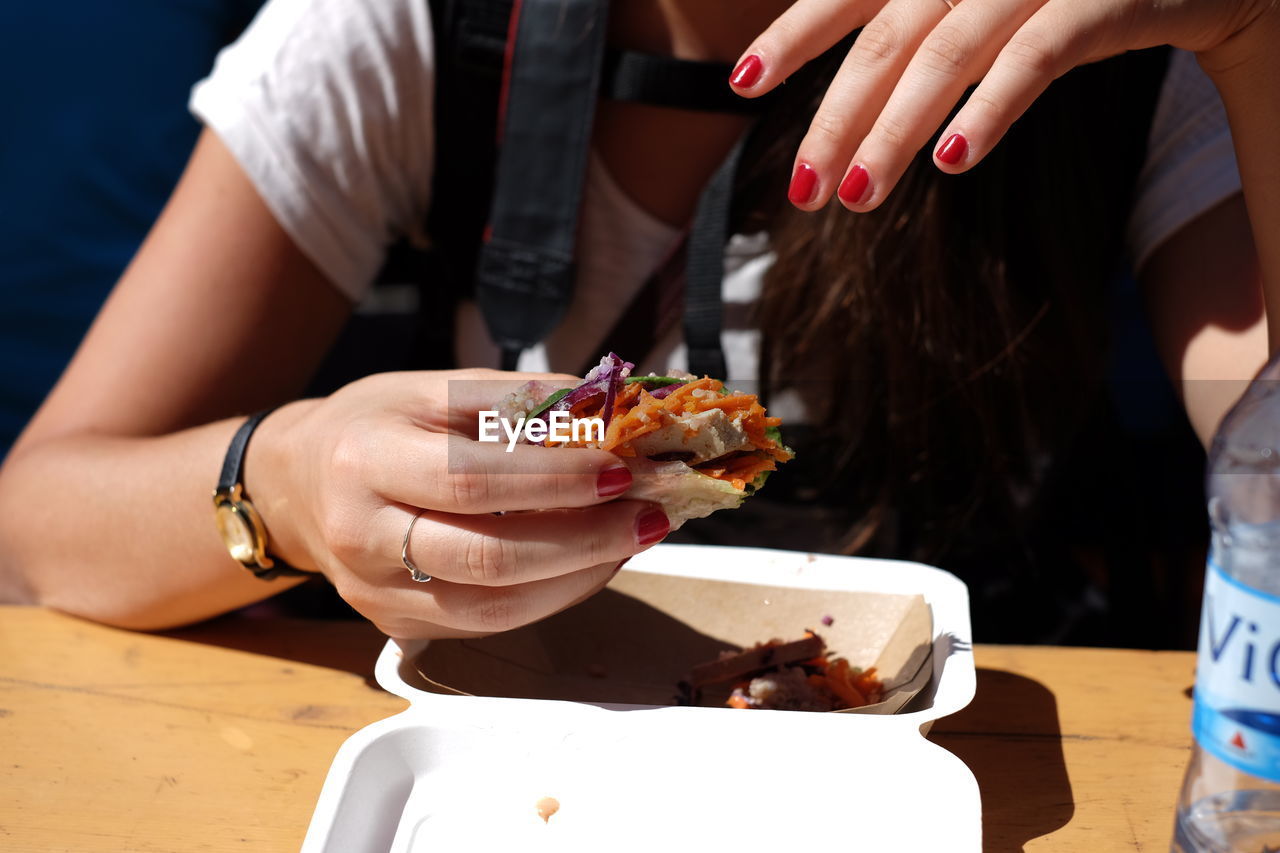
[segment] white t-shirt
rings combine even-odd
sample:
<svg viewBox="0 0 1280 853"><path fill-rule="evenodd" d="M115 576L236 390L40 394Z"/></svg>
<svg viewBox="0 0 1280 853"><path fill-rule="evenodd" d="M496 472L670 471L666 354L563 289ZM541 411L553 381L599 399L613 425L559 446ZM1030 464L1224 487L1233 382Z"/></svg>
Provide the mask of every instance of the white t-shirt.
<svg viewBox="0 0 1280 853"><path fill-rule="evenodd" d="M425 0L269 0L248 30L219 56L212 75L194 88L191 109L229 148L285 231L343 293L358 302L368 290L390 244L403 236L422 244L433 169L468 167L434 162L434 63L431 21ZM1175 51L1160 93L1128 230L1129 254L1136 268L1179 228L1241 189L1226 118L1215 88L1188 53ZM626 196L597 157L590 160L579 233L578 281L567 318L543 345L523 354L520 369L575 372L594 354L627 305L672 248L679 231L641 210ZM724 293L727 317L748 317L772 258L763 235L736 236L728 247ZM731 382L755 379L760 334L746 322L727 322L723 339ZM474 305L464 304L458 314L459 364L497 367L498 357ZM656 347L642 370L684 367L684 345L674 332ZM583 329L599 329L600 341L583 334Z"/></svg>

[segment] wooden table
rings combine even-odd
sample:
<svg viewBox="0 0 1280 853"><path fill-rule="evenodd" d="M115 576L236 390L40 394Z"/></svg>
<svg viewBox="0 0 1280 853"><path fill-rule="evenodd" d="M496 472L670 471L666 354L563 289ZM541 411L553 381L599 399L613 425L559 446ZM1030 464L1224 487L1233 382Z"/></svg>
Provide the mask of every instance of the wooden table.
<svg viewBox="0 0 1280 853"><path fill-rule="evenodd" d="M138 634L94 625L38 608L0 607L0 850L22 853L121 851L294 851L299 847L332 757L348 734L405 706L372 684L370 672L383 640L368 624L354 622L315 622L238 616L163 635ZM977 775L983 796L985 848L991 851L1168 851L1176 793L1189 750L1188 726L1194 657L1191 653L978 646L978 696L969 709L937 723L930 738L962 758Z"/></svg>

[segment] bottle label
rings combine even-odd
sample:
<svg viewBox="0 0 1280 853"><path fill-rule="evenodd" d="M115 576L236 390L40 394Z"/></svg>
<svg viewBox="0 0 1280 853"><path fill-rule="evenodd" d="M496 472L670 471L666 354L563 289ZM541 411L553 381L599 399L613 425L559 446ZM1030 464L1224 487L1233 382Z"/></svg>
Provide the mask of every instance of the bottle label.
<svg viewBox="0 0 1280 853"><path fill-rule="evenodd" d="M1237 769L1274 782L1280 782L1280 597L1261 593L1229 577L1211 559L1207 571L1201 619L1192 729L1199 746Z"/></svg>

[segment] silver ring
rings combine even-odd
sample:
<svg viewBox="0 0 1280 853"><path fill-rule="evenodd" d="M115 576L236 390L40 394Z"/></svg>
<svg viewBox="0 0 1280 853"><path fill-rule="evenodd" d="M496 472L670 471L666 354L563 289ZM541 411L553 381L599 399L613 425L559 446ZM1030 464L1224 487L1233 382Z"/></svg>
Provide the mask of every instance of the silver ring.
<svg viewBox="0 0 1280 853"><path fill-rule="evenodd" d="M419 510L414 516L410 522L403 537L401 555L402 562L408 570L413 581L423 583L431 581L432 576L424 572L416 566L408 556L408 547L414 526L419 518L424 514L426 510Z"/></svg>

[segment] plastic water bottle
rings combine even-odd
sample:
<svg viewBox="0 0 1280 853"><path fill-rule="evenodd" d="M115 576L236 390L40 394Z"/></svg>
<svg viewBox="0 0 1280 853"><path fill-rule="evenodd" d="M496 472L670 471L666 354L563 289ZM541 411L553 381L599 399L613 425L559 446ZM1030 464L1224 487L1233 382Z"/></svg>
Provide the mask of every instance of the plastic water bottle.
<svg viewBox="0 0 1280 853"><path fill-rule="evenodd" d="M1207 481L1212 535L1201 618L1192 728L1196 742L1178 803L1173 850L1178 852L1255 853L1280 850L1280 361L1278 357L1265 368L1222 424L1210 450Z"/></svg>

